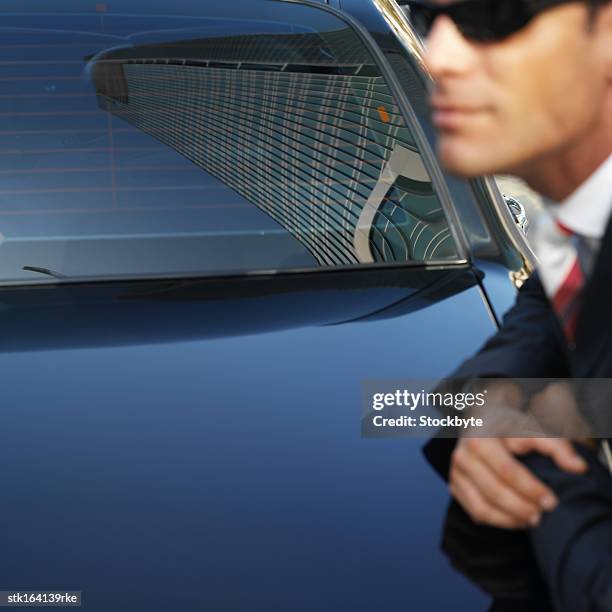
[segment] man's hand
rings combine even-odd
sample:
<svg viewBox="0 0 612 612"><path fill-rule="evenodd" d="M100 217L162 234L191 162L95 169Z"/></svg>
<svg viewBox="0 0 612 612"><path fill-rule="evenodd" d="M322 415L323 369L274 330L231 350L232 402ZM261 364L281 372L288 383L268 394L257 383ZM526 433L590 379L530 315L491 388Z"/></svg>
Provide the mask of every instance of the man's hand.
<svg viewBox="0 0 612 612"><path fill-rule="evenodd" d="M556 506L557 500L553 492L514 457L532 452L538 452L551 458L561 470L577 473L586 471L587 465L567 439L548 437L492 437L488 438L464 437L459 440L452 457L449 480L451 492L475 522L498 527L516 529L538 525L542 511L550 511ZM528 429L550 435L571 435L588 444L589 429L581 418L570 388L562 384L552 384L533 397L526 412L521 411L522 397L518 388L510 382L494 382L488 388L488 408L483 408L483 415L488 412L495 436L506 430L509 436Z"/></svg>
<svg viewBox="0 0 612 612"><path fill-rule="evenodd" d="M451 492L475 522L503 528L519 529L537 525L543 511L550 511L556 506L557 500L552 490L539 480L521 463L513 456L535 452L549 456L559 468L569 472L581 473L587 470L587 463L576 453L570 441L556 438L477 438L469 437L459 439L452 457L449 482Z"/></svg>

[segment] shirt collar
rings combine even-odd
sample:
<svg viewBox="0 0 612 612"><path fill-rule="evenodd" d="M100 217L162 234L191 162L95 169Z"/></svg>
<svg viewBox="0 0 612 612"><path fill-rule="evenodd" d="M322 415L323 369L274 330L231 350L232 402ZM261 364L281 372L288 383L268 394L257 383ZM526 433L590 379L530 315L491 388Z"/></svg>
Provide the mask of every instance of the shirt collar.
<svg viewBox="0 0 612 612"><path fill-rule="evenodd" d="M612 213L612 153L590 177L561 203L549 208L554 216L565 226L578 234L589 238L602 239L605 233L608 221Z"/></svg>

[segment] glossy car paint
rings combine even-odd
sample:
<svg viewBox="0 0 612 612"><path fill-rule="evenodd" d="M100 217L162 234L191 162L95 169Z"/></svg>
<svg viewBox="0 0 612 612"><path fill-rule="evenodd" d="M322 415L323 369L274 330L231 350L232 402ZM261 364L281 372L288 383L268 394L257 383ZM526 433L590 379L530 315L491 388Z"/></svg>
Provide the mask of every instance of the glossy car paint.
<svg viewBox="0 0 612 612"><path fill-rule="evenodd" d="M12 321L14 339L29 337L29 346L0 355L4 403L1 440L3 553L0 557L0 575L7 588L83 590L83 609L95 611L264 610L441 610L452 603L454 610L477 610L484 606L481 596L451 570L436 547L448 493L420 456L421 440L370 440L360 438L360 383L365 378L440 377L476 348L494 328L477 286L464 277L453 280L444 300L423 299L412 313L369 320L365 315L395 304L395 311L414 307L396 305L412 291L381 281L379 287L222 299L223 291L202 299L189 294L139 300L140 317L131 324L142 333L149 325L151 344L126 343L133 286L112 298L99 288L97 298L80 299L78 286L71 288L73 304L62 323L53 315L54 287L27 316L5 304L4 321ZM103 333L50 343L45 323L70 333L71 320L86 320L96 299L105 303L109 319L92 318ZM238 335L215 337L206 313L229 311L254 321ZM265 313L286 311L301 323L262 323ZM46 350L36 349L36 334ZM313 303L321 305L313 317ZM113 346L115 334L122 346Z"/></svg>

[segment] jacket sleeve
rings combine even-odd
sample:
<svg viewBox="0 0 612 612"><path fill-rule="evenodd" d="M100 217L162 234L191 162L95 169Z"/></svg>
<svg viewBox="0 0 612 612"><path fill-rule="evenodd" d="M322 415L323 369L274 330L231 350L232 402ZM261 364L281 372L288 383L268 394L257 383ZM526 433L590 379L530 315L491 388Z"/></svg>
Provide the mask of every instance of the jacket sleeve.
<svg viewBox="0 0 612 612"><path fill-rule="evenodd" d="M504 317L502 325L496 334L488 340L475 356L465 361L449 378L466 379L477 377L498 377L527 378L564 377L570 376L562 331L536 272L524 284L518 293L516 302Z"/></svg>
<svg viewBox="0 0 612 612"><path fill-rule="evenodd" d="M536 272L524 284L518 293L516 302L503 319L502 325L496 334L487 341L477 354L467 360L449 376L454 388L460 388L468 380L474 378L562 378L570 376L570 372L563 334ZM456 440L448 437L438 437L428 441L423 450L427 460L444 479L448 479L450 459Z"/></svg>
<svg viewBox="0 0 612 612"><path fill-rule="evenodd" d="M528 467L550 486L556 493L560 502L554 511L544 514L540 524L530 531L530 537L537 560L548 586L553 603L556 612L612 612L612 478L593 452L580 446L578 450L589 464L589 471L582 475L569 474L557 468L551 460L539 454L531 455L524 460Z"/></svg>

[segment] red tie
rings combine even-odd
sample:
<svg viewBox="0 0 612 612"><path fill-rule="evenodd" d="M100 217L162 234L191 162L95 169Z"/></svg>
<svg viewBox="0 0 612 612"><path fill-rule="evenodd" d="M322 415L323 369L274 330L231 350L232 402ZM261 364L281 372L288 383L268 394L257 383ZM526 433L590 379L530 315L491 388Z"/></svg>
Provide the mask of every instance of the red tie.
<svg viewBox="0 0 612 612"><path fill-rule="evenodd" d="M580 308L580 301L581 293L585 283L585 278L579 255L579 237L558 221L556 221L557 228L561 232L573 243L575 253L573 262L567 274L554 294L551 299L552 305L559 319L568 343L573 344L575 340L576 325Z"/></svg>

